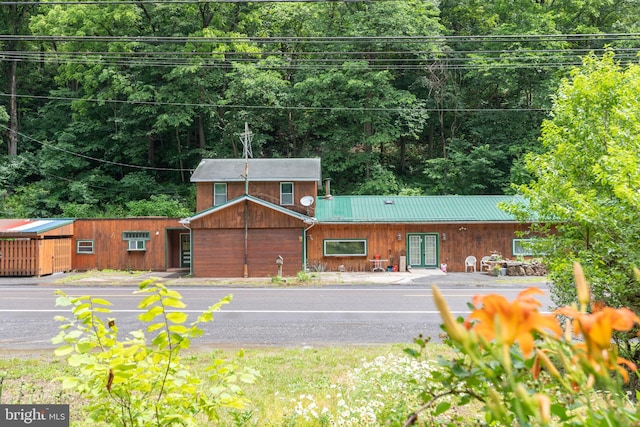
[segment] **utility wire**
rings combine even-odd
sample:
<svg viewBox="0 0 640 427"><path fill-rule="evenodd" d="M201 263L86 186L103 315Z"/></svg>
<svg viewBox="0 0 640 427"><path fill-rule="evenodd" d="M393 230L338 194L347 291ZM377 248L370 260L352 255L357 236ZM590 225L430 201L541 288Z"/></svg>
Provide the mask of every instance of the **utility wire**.
<svg viewBox="0 0 640 427"><path fill-rule="evenodd" d="M5 51L1 53L3 59L12 60L39 61L48 60L91 64L100 63L106 58L114 58L113 65L149 66L200 65L206 67L229 67L229 61L240 62L260 62L265 56L278 57L288 60L289 64L261 64L260 68L285 69L298 69L308 65L317 65L322 68L331 68L327 64L349 58L366 60L369 64L386 63L391 66L379 66L375 69L420 69L420 60L431 67L433 62L450 69L475 69L487 66L486 61L499 62L499 67L518 68L520 60L522 68L539 67L562 67L582 64L579 56L591 52L604 52L606 46L618 41L623 46L612 46L619 60L627 62L634 60L639 48L634 46L640 44L640 33L605 33L598 34L492 35L470 36L375 36L339 37L224 37L216 38L196 37L62 36L22 36L0 35L0 41L56 42L56 46L66 47L70 42L123 43L129 46L128 51L116 52L107 50L85 51L46 50L41 49L30 51L21 50ZM138 50L144 46L168 43L196 45L201 43L216 46L232 45L228 47L207 51L166 51ZM467 42L486 43L518 44L516 48L481 49L474 50L464 49L441 49L444 46ZM539 45L571 42L592 44L597 41L600 46L584 47L548 48ZM264 49L270 44L292 44L306 48L286 51ZM358 49L359 45L379 45L383 50ZM349 45L347 49L330 50L326 47ZM234 49L233 44L242 45L247 43L251 44L242 50ZM427 50L417 48L427 43L435 48ZM401 43L403 47L391 51L389 47ZM187 58L196 58L201 63L193 64ZM312 45L320 49L311 49Z"/></svg>
<svg viewBox="0 0 640 427"><path fill-rule="evenodd" d="M549 49L514 50L450 51L442 52L407 50L374 52L358 51L309 51L286 52L282 51L224 52L155 52L151 51L121 52L89 51L85 52L73 51L0 51L0 59L59 64L98 64L148 67L201 66L199 67L231 69L232 64L249 63L255 64L257 68L280 70L314 68L324 69L333 68L338 64L350 61L367 62L369 69L382 69L395 70L427 68L437 66L443 69L513 68L554 68L578 65L582 64L582 56L591 52L599 54L608 50L604 48L598 49ZM616 60L624 63L637 62L639 47L615 48ZM277 58L282 62L264 62L268 57Z"/></svg>
<svg viewBox="0 0 640 427"><path fill-rule="evenodd" d="M429 56L433 58L450 58L461 55L482 55L523 54L537 54L544 55L568 53L578 55L583 55L595 50L608 50L604 47L599 48L546 48L532 49L528 48L514 49L497 49L489 50L485 49L465 50L417 50L413 49L383 50L376 51L366 50L298 50L293 51L271 50L249 50L245 51L237 50L184 51L152 50L113 51L87 50L83 51L61 50L8 50L0 51L1 54L10 54L14 53L36 57L57 56L84 56L88 55L145 57L154 55L166 56L202 57L207 55L234 56L255 56L262 55L266 56L275 55L285 56L324 55L330 56L349 55L360 55L368 57L379 55L402 55ZM613 49L617 51L628 51L637 52L640 48L620 46Z"/></svg>
<svg viewBox="0 0 640 427"><path fill-rule="evenodd" d="M60 151L77 157L101 163L124 167L138 169L160 171L170 171L189 172L193 172L193 169L170 168L163 168L135 165L101 159L71 151L37 139L19 132L14 132L18 135L24 138L37 143L45 147ZM0 128L13 132L10 128L4 125L0 124Z"/></svg>
<svg viewBox="0 0 640 427"><path fill-rule="evenodd" d="M335 43L374 42L404 43L409 42L528 42L571 42L623 40L635 40L640 39L640 33L634 32L626 32L624 33L599 33L525 34L493 35L430 35L410 36L406 35L386 36L281 36L264 37L250 36L226 37L160 36L115 36L93 35L86 36L54 35L0 35L0 41L49 41L53 42L90 41L140 43L240 43L244 42L267 43Z"/></svg>
<svg viewBox="0 0 640 427"><path fill-rule="evenodd" d="M210 108L246 109L269 110L317 111L368 111L391 112L505 112L545 112L549 110L545 108L426 108L422 107L414 108L359 107L343 107L293 106L271 105L248 105L216 103L196 103L174 102L146 101L114 100L68 97L28 95L16 95L16 97L34 99L68 101L81 101L101 103L136 105L170 106L185 107ZM0 93L0 97L8 97L11 95L4 93ZM165 169L168 170L181 170L179 169ZM6 126L0 125L7 129Z"/></svg>
<svg viewBox="0 0 640 427"><path fill-rule="evenodd" d="M319 3L333 3L380 2L396 2L404 0L113 0L61 1L52 0L54 1L31 2L22 0L24 1L2 1L0 5L23 5L31 3L43 6L54 5L135 5L158 4L185 4L226 3Z"/></svg>

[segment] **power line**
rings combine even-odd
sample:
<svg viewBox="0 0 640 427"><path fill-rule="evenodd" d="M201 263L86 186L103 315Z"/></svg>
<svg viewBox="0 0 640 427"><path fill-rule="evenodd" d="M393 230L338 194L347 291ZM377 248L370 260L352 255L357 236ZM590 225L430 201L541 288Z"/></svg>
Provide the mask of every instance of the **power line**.
<svg viewBox="0 0 640 427"><path fill-rule="evenodd" d="M298 111L362 111L395 112L494 112L545 112L550 110L543 108L426 108L422 107L410 108L363 107L347 107L335 106L329 107L307 106L261 105L250 105L215 103L196 103L148 101L113 100L69 97L51 96L23 95L15 95L19 98L67 101L84 101L88 102L137 105L173 106L180 107L215 108L244 109ZM8 97L11 95L4 93L0 93L0 97ZM168 170L182 170L180 169L165 169ZM0 125L5 128L7 126Z"/></svg>
<svg viewBox="0 0 640 427"><path fill-rule="evenodd" d="M94 51L0 51L0 59L26 61L41 63L92 64L150 67L198 66L205 68L217 68L230 69L233 64L250 63L261 69L283 70L313 68L318 69L331 69L342 63L351 61L366 62L369 69L402 70L424 69L435 66L441 69L516 68L554 68L581 65L583 56L589 53L602 53L608 50L604 47L588 49L509 49L466 51L399 50L371 51L334 51L320 50L288 51L258 50L250 52L236 51L218 52L144 51L122 52ZM621 47L614 50L617 60L624 63L637 62L639 47ZM282 62L265 62L265 58L277 58Z"/></svg>
<svg viewBox="0 0 640 427"><path fill-rule="evenodd" d="M59 42L82 41L89 41L141 43L240 43L244 42L267 43L340 43L367 42L435 42L439 41L458 42L532 42L565 41L574 42L578 41L611 40L633 40L640 39L640 33L634 32L626 32L624 33L593 33L527 34L485 35L430 35L362 36L283 36L261 37L254 36L222 37L165 36L111 36L97 35L87 36L53 35L0 35L0 41L52 41Z"/></svg>
<svg viewBox="0 0 640 427"><path fill-rule="evenodd" d="M68 57L127 58L153 59L155 57L170 58L174 57L204 59L213 56L212 60L216 60L215 56L226 57L242 57L238 59L261 59L268 56L280 56L294 58L308 56L325 55L329 57L339 57L358 56L368 60L375 60L379 56L384 56L397 58L404 55L410 56L422 60L472 60L496 57L503 60L503 55L512 55L507 58L519 58L538 59L529 55L535 54L546 59L554 57L571 55L582 56L591 52L602 52L608 50L606 47L598 48L535 49L501 49L489 50L485 49L436 51L432 50L384 50L380 51L346 50L335 51L325 50L307 50L289 51L267 50L237 51L233 50L221 51L163 51L141 50L116 52L110 51L77 51L55 50L46 51L24 50L8 50L0 51L0 55L10 59L27 59L31 57L41 60L45 58L59 59ZM618 53L630 53L635 54L640 51L640 47L620 47L611 49Z"/></svg>
<svg viewBox="0 0 640 427"><path fill-rule="evenodd" d="M192 169L170 168L162 168L128 164L101 159L71 151L48 143L44 142L20 132L16 132L16 134L24 138L37 143L45 147L60 151L71 155L100 163L136 169L159 171L169 171L188 172L192 172ZM4 125L0 124L0 127L11 132L11 129Z"/></svg>
<svg viewBox="0 0 640 427"><path fill-rule="evenodd" d="M66 47L71 43L126 43L129 48L120 52L109 50L77 51L71 50L21 50L5 51L1 53L4 59L42 62L46 60L73 63L99 64L106 60L113 65L170 67L184 65L193 65L216 68L228 68L233 63L255 63L261 68L280 69L303 69L309 66L324 69L332 68L331 64L351 59L366 61L374 69L414 70L426 66L437 65L444 69L475 69L488 67L487 61L493 61L491 66L495 68L554 68L581 65L581 56L589 52L605 52L607 44L613 47L619 61L634 61L639 48L632 46L640 44L640 33L587 34L521 34L499 35L457 36L432 35L428 36L365 36L341 37L329 36L307 37L290 36L262 37L219 37L91 36L58 36L42 35L22 36L0 35L0 41L28 41L40 43L54 43L58 46ZM168 43L176 45L187 44L191 45L208 44L214 47L209 51L195 49L191 51L166 51L140 50L141 47ZM464 49L464 43L519 44L516 48L480 49ZM583 47L552 48L549 44L584 43L593 44L597 41L599 46ZM260 64L265 57L277 57L288 61L283 64ZM274 44L296 44L296 49L279 50L266 48ZM239 50L232 45L251 43L249 49ZM460 42L462 49L442 49ZM372 44L377 45L383 49L361 48ZM435 47L431 49L421 48L425 43ZM626 45L616 47L613 42L622 42ZM329 49L337 46L342 48L334 50ZM399 49L390 48L400 44ZM218 48L228 44L232 46Z"/></svg>
<svg viewBox="0 0 640 427"><path fill-rule="evenodd" d="M24 1L2 1L0 5L24 5L30 3L43 6L54 5L134 5L157 4L191 4L222 3L313 3L347 3L372 2L372 0L88 0L84 1L77 0L73 1L68 1L60 0L60 1L30 2ZM395 2L404 0L373 0L376 2Z"/></svg>

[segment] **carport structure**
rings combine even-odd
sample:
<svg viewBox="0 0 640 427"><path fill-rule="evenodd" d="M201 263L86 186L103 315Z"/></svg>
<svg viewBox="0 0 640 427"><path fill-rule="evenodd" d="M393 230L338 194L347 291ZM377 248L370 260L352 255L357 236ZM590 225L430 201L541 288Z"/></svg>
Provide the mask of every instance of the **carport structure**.
<svg viewBox="0 0 640 427"><path fill-rule="evenodd" d="M0 277L23 276L41 276L71 270L72 240L74 224L74 219L0 219Z"/></svg>

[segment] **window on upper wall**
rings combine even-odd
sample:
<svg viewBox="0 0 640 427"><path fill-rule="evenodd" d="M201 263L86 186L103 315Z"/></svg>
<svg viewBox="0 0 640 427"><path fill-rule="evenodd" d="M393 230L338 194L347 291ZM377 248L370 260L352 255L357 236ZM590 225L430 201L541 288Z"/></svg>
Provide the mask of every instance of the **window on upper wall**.
<svg viewBox="0 0 640 427"><path fill-rule="evenodd" d="M294 184L291 182L281 182L280 185L280 205L294 205Z"/></svg>
<svg viewBox="0 0 640 427"><path fill-rule="evenodd" d="M92 240L77 240L76 251L77 254L93 254L94 252L94 241Z"/></svg>
<svg viewBox="0 0 640 427"><path fill-rule="evenodd" d="M532 245L534 243L534 239L513 239L512 244L512 252L514 256L534 256Z"/></svg>
<svg viewBox="0 0 640 427"><path fill-rule="evenodd" d="M367 239L328 239L323 241L323 252L324 256L367 256Z"/></svg>
<svg viewBox="0 0 640 427"><path fill-rule="evenodd" d="M146 243L150 238L150 232L146 231L124 231L123 234L123 240L128 241L128 251L146 251Z"/></svg>
<svg viewBox="0 0 640 427"><path fill-rule="evenodd" d="M213 188L213 206L218 206L223 204L227 202L227 183L214 183Z"/></svg>

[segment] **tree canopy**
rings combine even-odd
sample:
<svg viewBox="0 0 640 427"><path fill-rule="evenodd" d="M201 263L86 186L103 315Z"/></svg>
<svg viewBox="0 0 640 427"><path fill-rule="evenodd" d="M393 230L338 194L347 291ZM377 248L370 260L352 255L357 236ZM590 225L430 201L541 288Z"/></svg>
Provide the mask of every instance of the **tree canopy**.
<svg viewBox="0 0 640 427"><path fill-rule="evenodd" d="M513 191L510 185L528 182L530 174L524 164L525 154L545 152L539 140L542 125L561 81L590 51L600 55L608 47L620 63L637 62L639 10L634 0L586 2L554 1L405 0L290 2L237 2L107 1L47 2L43 0L19 2L0 1L0 39L6 59L0 66L3 76L0 103L0 129L4 130L0 146L0 216L85 216L124 215L154 199L163 212L169 199L188 211L194 210L194 193L188 176L203 157L230 158L241 156L239 135L247 122L253 132L253 157L322 157L323 175L332 179L332 190L338 194L499 194Z"/></svg>
<svg viewBox="0 0 640 427"><path fill-rule="evenodd" d="M571 264L576 261L581 263L591 281L594 299L615 307L630 306L637 310L640 306L640 294L632 267L640 265L640 249L637 245L640 235L640 115L640 66L633 64L624 67L615 61L613 52L609 52L602 57L590 56L563 81L554 101L551 117L543 122L542 133L543 153L527 155L526 165L533 178L531 182L519 186L518 191L526 197L527 203L524 215L534 214L541 222L558 230L544 241L543 251L554 283L554 296L558 304L566 304L575 298Z"/></svg>

